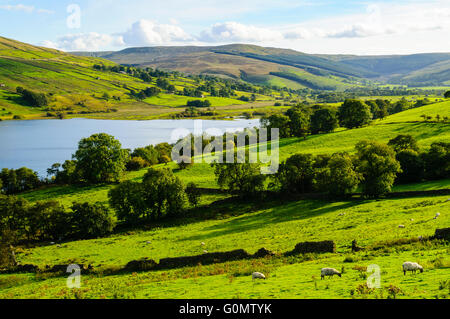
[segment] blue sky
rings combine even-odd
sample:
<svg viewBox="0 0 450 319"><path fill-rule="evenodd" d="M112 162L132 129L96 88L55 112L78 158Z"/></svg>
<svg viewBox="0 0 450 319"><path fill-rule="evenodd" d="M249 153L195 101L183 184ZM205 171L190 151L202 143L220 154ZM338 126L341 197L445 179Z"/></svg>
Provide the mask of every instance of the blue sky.
<svg viewBox="0 0 450 319"><path fill-rule="evenodd" d="M0 0L0 35L29 43L67 50L117 50L132 46L177 45L214 45L230 43L251 43L259 45L289 48L310 53L398 54L425 52L450 52L450 41L443 41L450 33L450 0L357 1L307 0L229 0L225 1L209 0L166 0L162 1L144 0L82 0L60 1ZM67 11L70 4L76 4L76 10ZM80 15L73 19L79 7Z"/></svg>

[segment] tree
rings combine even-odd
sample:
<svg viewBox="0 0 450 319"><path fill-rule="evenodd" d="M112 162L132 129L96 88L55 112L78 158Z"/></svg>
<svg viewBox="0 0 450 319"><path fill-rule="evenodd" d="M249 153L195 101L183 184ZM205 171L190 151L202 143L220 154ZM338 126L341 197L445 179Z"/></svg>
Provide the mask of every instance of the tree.
<svg viewBox="0 0 450 319"><path fill-rule="evenodd" d="M59 202L55 201L40 201L35 203L27 209L28 223L27 229L29 238L36 237L42 240L60 240L64 238L69 238L72 234L72 225L71 216Z"/></svg>
<svg viewBox="0 0 450 319"><path fill-rule="evenodd" d="M397 153L403 150L411 149L417 152L419 151L419 148L416 140L410 135L399 135L389 141L388 145L392 147Z"/></svg>
<svg viewBox="0 0 450 319"><path fill-rule="evenodd" d="M144 201L143 194L144 192L142 183L134 182L130 181L126 181L111 189L108 193L109 202L112 208L116 211L118 219L126 222L130 224L135 224L145 217L147 209Z"/></svg>
<svg viewBox="0 0 450 319"><path fill-rule="evenodd" d="M299 137L306 137L309 131L309 127L310 125L308 116L298 108L290 108L292 109L288 110L287 115L289 117L290 123L289 121L290 132L292 136Z"/></svg>
<svg viewBox="0 0 450 319"><path fill-rule="evenodd" d="M436 142L431 144L429 151L423 154L423 158L425 167L425 178L432 180L450 178L450 143L442 142Z"/></svg>
<svg viewBox="0 0 450 319"><path fill-rule="evenodd" d="M330 108L324 107L317 110L312 114L310 119L311 131L312 134L317 134L321 132L328 133L334 131L338 126L338 121L336 111Z"/></svg>
<svg viewBox="0 0 450 319"><path fill-rule="evenodd" d="M256 194L264 189L264 181L267 175L262 175L260 170L261 168L260 164L256 163L251 163L247 160L243 163L238 163L236 153L234 163L213 163L214 171L218 184L222 189L226 188L233 192L236 192L243 196L245 195L252 196Z"/></svg>
<svg viewBox="0 0 450 319"><path fill-rule="evenodd" d="M445 99L446 98L450 98L450 90L448 92L447 90L444 94Z"/></svg>
<svg viewBox="0 0 450 319"><path fill-rule="evenodd" d="M167 169L161 169L159 170L150 168L144 176L143 179L143 196L146 208L148 209L145 217L148 219L160 219L165 216L173 216L181 213L184 209L186 199L186 195L184 191L184 186L182 182L178 177L174 176L171 170Z"/></svg>
<svg viewBox="0 0 450 319"><path fill-rule="evenodd" d="M279 170L275 177L276 183L282 192L283 191L293 193L304 193L311 192L313 189L314 180L315 176L314 159L313 155L309 154L295 154L289 158L283 163L280 165Z"/></svg>
<svg viewBox="0 0 450 319"><path fill-rule="evenodd" d="M188 200L191 205L191 206L196 207L198 206L201 193L200 192L197 186L194 182L189 182L191 183L188 183L185 190Z"/></svg>
<svg viewBox="0 0 450 319"><path fill-rule="evenodd" d="M76 161L76 169L79 173L81 178L88 183L101 183L118 181L125 170L125 166L129 156L127 151L122 149L120 142L110 135L103 133L91 135L91 137L82 139L79 143L78 149L73 156Z"/></svg>
<svg viewBox="0 0 450 319"><path fill-rule="evenodd" d="M100 237L108 234L112 232L115 226L115 221L111 215L107 207L99 203L92 204L87 202L85 203L73 203L71 208L73 212L72 217L72 225L74 226L77 237L83 239Z"/></svg>
<svg viewBox="0 0 450 319"><path fill-rule="evenodd" d="M359 100L347 99L338 109L338 116L340 125L349 129L353 128L360 127L369 123L372 118L372 114L371 114L369 106Z"/></svg>
<svg viewBox="0 0 450 319"><path fill-rule="evenodd" d="M194 162L193 160L194 159L189 156L184 155L179 158L178 164L178 168L181 170L187 169L187 168L192 166Z"/></svg>
<svg viewBox="0 0 450 319"><path fill-rule="evenodd" d="M376 197L391 191L392 186L397 175L401 171L399 162L395 159L395 153L392 148L384 144L379 143L375 141L361 141L355 145L357 152L357 171L363 176L362 186L364 194L371 197Z"/></svg>
<svg viewBox="0 0 450 319"><path fill-rule="evenodd" d="M286 138L291 136L290 127L290 120L288 116L280 114L274 114L268 117L262 118L261 117L260 123L261 121L261 126L267 128L268 134L269 136L271 132L271 128L275 128L279 129L279 137L282 138Z"/></svg>
<svg viewBox="0 0 450 319"><path fill-rule="evenodd" d="M351 193L355 191L361 179L361 175L356 172L352 158L346 153L337 153L332 155L325 169L319 171L317 175L319 189L325 191L334 196L343 196Z"/></svg>

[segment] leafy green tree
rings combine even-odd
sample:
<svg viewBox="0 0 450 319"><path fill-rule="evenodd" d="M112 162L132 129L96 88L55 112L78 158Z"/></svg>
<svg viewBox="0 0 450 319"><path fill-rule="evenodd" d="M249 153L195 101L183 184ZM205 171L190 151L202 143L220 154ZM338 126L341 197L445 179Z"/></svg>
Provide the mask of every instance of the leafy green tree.
<svg viewBox="0 0 450 319"><path fill-rule="evenodd" d="M147 209L143 198L144 192L142 183L126 181L111 189L108 194L109 202L112 208L116 211L118 219L126 222L130 224L136 224L147 215Z"/></svg>
<svg viewBox="0 0 450 319"><path fill-rule="evenodd" d="M425 167L425 178L432 180L450 178L450 143L442 142L435 142L431 144L429 151L423 154L423 156Z"/></svg>
<svg viewBox="0 0 450 319"><path fill-rule="evenodd" d="M384 194L390 192L397 174L401 172L400 165L395 157L395 153L392 148L384 144L379 143L375 141L361 141L355 145L357 152L358 159L357 164L357 171L363 176L362 186L364 194L371 197L376 197Z"/></svg>
<svg viewBox="0 0 450 319"><path fill-rule="evenodd" d="M287 159L285 162L280 165L278 173L275 176L275 185L282 191L293 193L305 193L312 192L315 179L315 170L314 165L315 163L314 156L310 154L295 154Z"/></svg>
<svg viewBox="0 0 450 319"><path fill-rule="evenodd" d="M191 182L187 184L185 191L189 202L193 207L197 207L199 203L199 201L201 194L197 186L194 182Z"/></svg>
<svg viewBox="0 0 450 319"><path fill-rule="evenodd" d="M338 121L336 111L328 107L324 107L317 110L312 114L310 119L311 131L312 134L317 134L322 132L327 133L334 131L338 126Z"/></svg>
<svg viewBox="0 0 450 319"><path fill-rule="evenodd" d="M91 137L82 139L79 143L78 149L73 157L76 161L76 169L83 180L89 183L97 183L114 182L118 181L125 170L125 166L129 156L128 151L121 148L120 142L110 135L103 133L91 135Z"/></svg>
<svg viewBox="0 0 450 319"><path fill-rule="evenodd" d="M185 206L186 196L183 183L178 177L174 176L171 170L167 169L156 169L150 168L143 178L143 196L147 212L145 218L157 220L165 216L174 216L182 212Z"/></svg>
<svg viewBox="0 0 450 319"><path fill-rule="evenodd" d="M297 108L290 108L292 109L288 110L287 115L288 116L290 121L289 122L290 132L292 136L299 137L306 137L309 131L310 123L309 118L301 109Z"/></svg>
<svg viewBox="0 0 450 319"><path fill-rule="evenodd" d="M112 232L115 226L115 221L108 208L100 203L90 204L92 203L73 203L71 208L73 212L72 217L72 224L74 227L76 236L83 239L100 237L108 234Z"/></svg>
<svg viewBox="0 0 450 319"><path fill-rule="evenodd" d="M361 101L352 99L347 99L338 109L338 116L340 125L350 129L363 126L364 125L369 124L372 117L369 106Z"/></svg>
<svg viewBox="0 0 450 319"><path fill-rule="evenodd" d="M214 171L218 184L222 189L226 188L231 191L243 196L247 195L249 196L253 196L264 189L264 182L267 176L261 174L261 166L257 163L251 163L247 160L243 163L238 163L236 154L235 159L233 163L213 163Z"/></svg>
<svg viewBox="0 0 450 319"><path fill-rule="evenodd" d="M261 126L267 128L268 132L268 135L270 135L271 129L274 128L278 128L279 130L279 137L282 138L286 138L291 136L290 125L290 120L288 116L280 114L274 114L270 116L263 118L260 120L261 124Z"/></svg>
<svg viewBox="0 0 450 319"><path fill-rule="evenodd" d="M444 94L445 99L446 98L450 98L450 90L448 92L447 90Z"/></svg>
<svg viewBox="0 0 450 319"><path fill-rule="evenodd" d="M416 140L410 135L399 135L389 141L388 145L392 147L397 153L403 150L411 149L417 152L419 151L419 148Z"/></svg>
<svg viewBox="0 0 450 319"><path fill-rule="evenodd" d="M351 193L355 191L361 180L361 176L355 169L352 157L346 153L337 153L332 155L325 169L320 170L317 175L319 190L328 192L330 194L336 196L343 196Z"/></svg>

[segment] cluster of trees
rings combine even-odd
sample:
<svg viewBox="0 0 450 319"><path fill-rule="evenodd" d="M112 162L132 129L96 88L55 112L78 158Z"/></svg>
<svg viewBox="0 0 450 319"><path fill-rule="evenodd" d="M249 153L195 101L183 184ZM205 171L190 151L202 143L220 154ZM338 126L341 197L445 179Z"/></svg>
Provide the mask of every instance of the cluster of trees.
<svg viewBox="0 0 450 319"><path fill-rule="evenodd" d="M344 196L352 193L360 186L363 194L369 197L376 197L390 192L394 182L400 183L418 181L425 179L441 179L450 177L450 143L439 142L433 143L428 151L417 154L417 144L411 136L400 135L386 144L379 143L375 141L361 141L355 145L356 154L352 155L342 152L329 155L295 154L282 163L277 174L269 177L260 173L260 164L240 163L226 164L214 163L215 175L220 186L243 195L258 195L264 188L266 178L270 178L269 188L284 193L309 193L313 192L326 193L335 196Z"/></svg>
<svg viewBox="0 0 450 319"><path fill-rule="evenodd" d="M414 106L429 103L426 99L418 101L413 105L405 99L392 103L388 100L378 99L374 100L362 101L354 99L346 99L337 109L332 107L318 105L310 106L303 104L299 104L293 107L283 114L274 114L261 118L261 126L269 129L278 127L281 138L294 137L304 137L309 134L327 133L333 131L339 126L351 129L364 126L368 124L375 119L382 119L388 115L402 111Z"/></svg>
<svg viewBox="0 0 450 319"><path fill-rule="evenodd" d="M167 143L161 143L154 146L152 145L140 148L136 148L131 154L131 158L126 165L127 170L137 170L154 165L162 163L166 164L171 161L171 154L172 146Z"/></svg>
<svg viewBox="0 0 450 319"><path fill-rule="evenodd" d="M211 107L211 105L212 105L210 101L206 99L207 100L201 101L203 100L191 100L187 102L187 106L190 107Z"/></svg>
<svg viewBox="0 0 450 319"><path fill-rule="evenodd" d="M188 201L194 206L198 206L199 194L197 187L192 183L186 188L178 177L174 176L172 171L168 169L156 169L150 168L143 178L142 182L125 181L109 191L108 195L110 204L115 210L119 219L128 224L136 224L140 222L159 220L166 217L172 217L180 215L185 209Z"/></svg>
<svg viewBox="0 0 450 319"><path fill-rule="evenodd" d="M98 203L94 204L86 203L73 203L69 210L56 201L43 201L31 203L24 199L13 195L0 195L0 235L9 234L14 234L12 244L22 240L34 241L32 240L48 240L79 239L95 238L112 232L116 224L116 220L114 216L106 206Z"/></svg>
<svg viewBox="0 0 450 319"><path fill-rule="evenodd" d="M402 172L398 174L397 181L400 183L418 182L424 180L434 180L450 178L450 143L442 142L433 142L428 150L422 150L418 147L417 143L413 137L409 135L400 135L395 138L390 140L388 144L390 146L394 149L397 161L401 164Z"/></svg>
<svg viewBox="0 0 450 319"><path fill-rule="evenodd" d="M133 91L132 90L130 94L136 98L140 100L142 100L148 97L158 96L157 95L162 92L161 91L159 88L153 87L149 87L145 89L138 92Z"/></svg>
<svg viewBox="0 0 450 319"><path fill-rule="evenodd" d="M40 93L25 89L21 87L16 87L16 92L21 95L24 100L32 106L35 107L43 107L48 105L49 101L47 97L44 93Z"/></svg>
<svg viewBox="0 0 450 319"><path fill-rule="evenodd" d="M3 168L0 173L0 193L11 194L15 194L36 188L43 183L39 178L37 172L25 167L23 167L15 170L11 169Z"/></svg>
<svg viewBox="0 0 450 319"><path fill-rule="evenodd" d="M205 110L200 110L195 107L191 106L190 106L183 111L175 115L174 118L188 118L206 116L213 116L218 114L214 109L209 107Z"/></svg>
<svg viewBox="0 0 450 319"><path fill-rule="evenodd" d="M310 133L314 134L330 132L337 128L339 123L337 110L329 107L315 106L311 108L303 107L299 105L290 109L284 114L275 114L261 118L261 126L267 128L269 133L271 128L278 128L279 130L280 138L295 137L306 137L306 135ZM356 118L357 114L351 113L351 119Z"/></svg>

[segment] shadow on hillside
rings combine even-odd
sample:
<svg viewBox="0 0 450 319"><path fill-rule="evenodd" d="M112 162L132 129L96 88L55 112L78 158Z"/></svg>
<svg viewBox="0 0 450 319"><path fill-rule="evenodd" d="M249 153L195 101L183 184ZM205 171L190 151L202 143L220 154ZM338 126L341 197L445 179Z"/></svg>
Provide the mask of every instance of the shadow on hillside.
<svg viewBox="0 0 450 319"><path fill-rule="evenodd" d="M336 211L349 208L360 205L363 201L352 201L331 206L332 202L326 202L318 200L303 200L285 204L279 203L274 207L268 208L259 213L256 213L235 218L226 222L216 225L203 228L202 231L210 233L191 236L181 239L186 241L208 239L230 234L241 233L259 228L263 228L269 224L274 224L317 217L323 215L335 212Z"/></svg>

